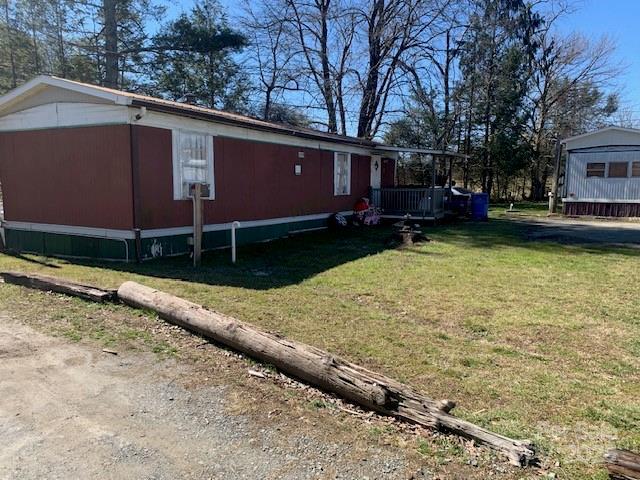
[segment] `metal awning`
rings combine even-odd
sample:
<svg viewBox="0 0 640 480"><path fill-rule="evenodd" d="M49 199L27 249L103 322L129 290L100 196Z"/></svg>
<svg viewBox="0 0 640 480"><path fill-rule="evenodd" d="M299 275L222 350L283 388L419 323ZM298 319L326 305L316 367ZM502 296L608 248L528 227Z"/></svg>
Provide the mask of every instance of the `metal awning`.
<svg viewBox="0 0 640 480"><path fill-rule="evenodd" d="M462 158L469 158L469 155L447 150L443 150L423 148L400 147L383 145L379 145L375 147L375 151L402 153L412 153L430 155L438 155Z"/></svg>

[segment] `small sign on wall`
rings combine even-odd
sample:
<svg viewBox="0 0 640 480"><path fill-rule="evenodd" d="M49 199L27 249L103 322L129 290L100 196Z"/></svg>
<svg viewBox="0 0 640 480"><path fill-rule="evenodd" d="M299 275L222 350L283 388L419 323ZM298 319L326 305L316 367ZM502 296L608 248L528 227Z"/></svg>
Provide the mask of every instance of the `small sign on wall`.
<svg viewBox="0 0 640 480"><path fill-rule="evenodd" d="M302 171L302 165L300 164L295 164L295 166L294 171L296 176L297 176L301 175Z"/></svg>

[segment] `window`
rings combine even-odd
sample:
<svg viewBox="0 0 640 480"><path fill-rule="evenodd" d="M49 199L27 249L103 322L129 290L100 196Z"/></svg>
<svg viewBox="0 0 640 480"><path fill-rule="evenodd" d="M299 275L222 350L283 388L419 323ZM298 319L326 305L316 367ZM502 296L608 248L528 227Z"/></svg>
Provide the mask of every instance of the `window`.
<svg viewBox="0 0 640 480"><path fill-rule="evenodd" d="M334 155L334 195L350 195L351 179L351 157L349 153L337 152Z"/></svg>
<svg viewBox="0 0 640 480"><path fill-rule="evenodd" d="M632 162L631 176L634 177L640 177L640 161L636 161Z"/></svg>
<svg viewBox="0 0 640 480"><path fill-rule="evenodd" d="M189 183L203 183L209 185L209 199L215 198L215 193L213 159L213 137L209 135L193 132L173 130L173 164L174 186L174 200L189 199Z"/></svg>
<svg viewBox="0 0 640 480"><path fill-rule="evenodd" d="M628 175L628 162L609 162L608 178L626 178Z"/></svg>
<svg viewBox="0 0 640 480"><path fill-rule="evenodd" d="M586 172L586 177L605 177L605 163L587 163Z"/></svg>

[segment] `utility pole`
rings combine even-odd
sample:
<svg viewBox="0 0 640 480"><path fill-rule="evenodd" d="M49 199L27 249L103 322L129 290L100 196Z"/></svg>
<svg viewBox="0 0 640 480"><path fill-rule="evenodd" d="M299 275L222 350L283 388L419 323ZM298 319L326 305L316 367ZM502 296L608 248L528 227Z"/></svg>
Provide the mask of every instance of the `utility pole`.
<svg viewBox="0 0 640 480"><path fill-rule="evenodd" d="M558 201L557 202L558 195L559 183L560 167L562 152L562 146L561 141L559 135L556 141L554 171L553 170L552 184L551 189L549 193L549 214L555 214L556 212Z"/></svg>

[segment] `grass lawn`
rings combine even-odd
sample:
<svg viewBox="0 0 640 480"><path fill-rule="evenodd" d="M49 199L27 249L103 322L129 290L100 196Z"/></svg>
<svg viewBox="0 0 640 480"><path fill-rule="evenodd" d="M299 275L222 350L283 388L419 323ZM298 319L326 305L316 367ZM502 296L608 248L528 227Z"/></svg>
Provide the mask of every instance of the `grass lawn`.
<svg viewBox="0 0 640 480"><path fill-rule="evenodd" d="M522 200L524 201L519 201L513 202L513 209L516 211L515 214L530 216L547 216L549 212L549 206L548 201L536 202ZM510 207L511 203L493 203L491 206L494 216L500 216L505 214ZM557 211L559 214L562 210L562 203L559 203L557 207Z"/></svg>
<svg viewBox="0 0 640 480"><path fill-rule="evenodd" d="M406 249L387 249L385 240L389 232L386 228L340 233L323 232L239 249L237 266L230 265L228 250L205 254L203 267L195 272L184 257L135 265L78 263L35 257L0 256L0 269L34 271L114 287L128 278L171 292L256 325L323 348L411 384L435 398L449 398L458 402L455 414L512 437L533 439L544 457L561 478L607 478L599 465L606 449L616 446L640 450L640 251L635 249L586 247L527 241L523 224L496 217L487 223L464 223L425 229L433 242ZM15 308L16 287L0 288L0 309Z"/></svg>

